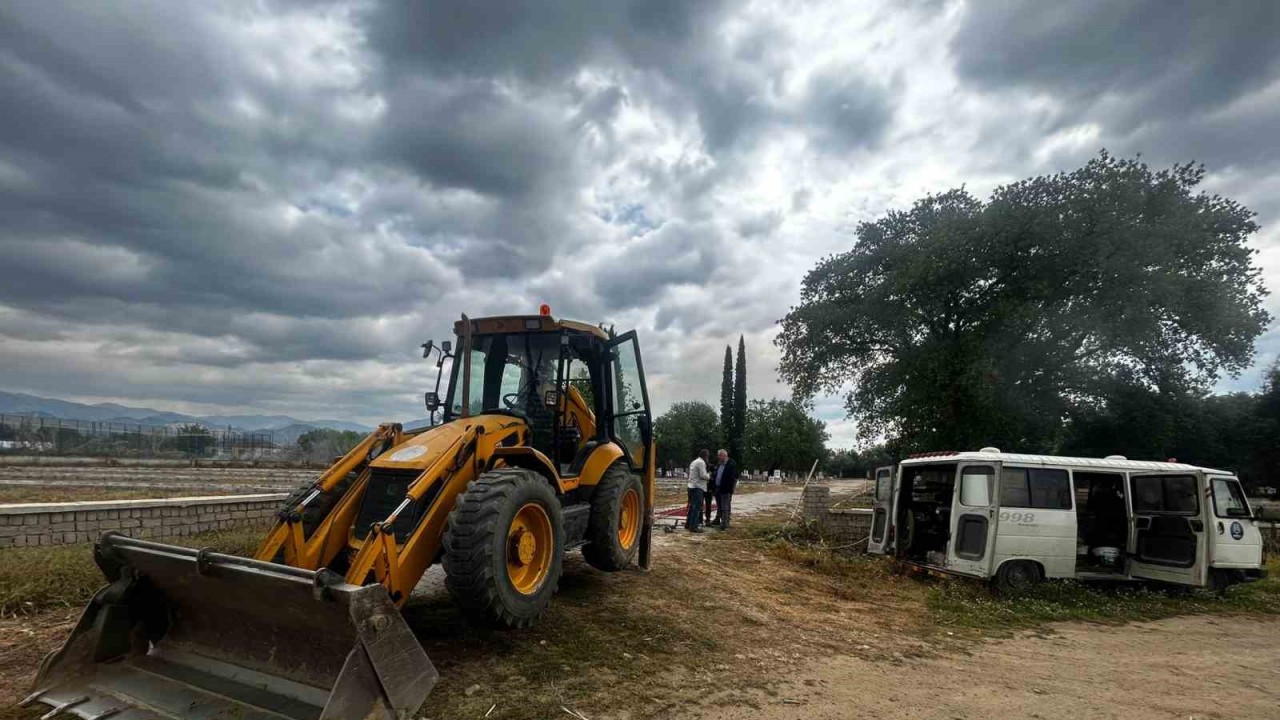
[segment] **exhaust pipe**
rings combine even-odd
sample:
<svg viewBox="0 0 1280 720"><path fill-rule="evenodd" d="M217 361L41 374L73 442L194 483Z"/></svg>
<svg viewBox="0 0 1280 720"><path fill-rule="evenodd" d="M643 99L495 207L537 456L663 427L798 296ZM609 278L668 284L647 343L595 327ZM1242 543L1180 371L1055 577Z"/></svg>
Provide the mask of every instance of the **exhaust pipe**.
<svg viewBox="0 0 1280 720"><path fill-rule="evenodd" d="M416 711L439 679L436 670L381 585L353 586L329 570L311 571L204 550L184 548L107 533L95 544L95 560L109 582L89 603L63 647L46 657L23 707L41 703L53 709L43 717L69 716L92 720L134 720L155 719L212 720L216 718L319 720L379 719L402 720Z"/></svg>

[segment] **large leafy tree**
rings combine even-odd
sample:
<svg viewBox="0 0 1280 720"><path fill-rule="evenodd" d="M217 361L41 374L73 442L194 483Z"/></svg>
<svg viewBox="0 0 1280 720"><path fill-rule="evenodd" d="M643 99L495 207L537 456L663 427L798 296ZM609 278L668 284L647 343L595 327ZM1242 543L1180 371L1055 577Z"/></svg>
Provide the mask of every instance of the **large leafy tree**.
<svg viewBox="0 0 1280 720"><path fill-rule="evenodd" d="M846 410L858 419L862 436L889 438L897 448L960 449L995 443L1011 449L1052 449L1062 441L1063 419L1080 403L1104 402L1119 378L1146 388L1204 388L1222 372L1235 373L1251 362L1254 341L1270 320L1261 303L1266 292L1247 240L1257 229L1249 209L1229 199L1196 191L1205 174L1198 164L1153 170L1139 160L1118 159L1103 153L1073 172L1033 178L997 188L985 203L961 189L926 197L910 208L858 226L854 248L822 260L804 279L800 303L780 322L781 374L802 398L821 392L846 392Z"/></svg>
<svg viewBox="0 0 1280 720"><path fill-rule="evenodd" d="M809 470L815 460L825 460L827 456L825 444L829 437L824 423L810 416L803 405L794 401L770 400L752 400L746 412L743 459L738 460L741 468L771 472L776 469L799 472Z"/></svg>
<svg viewBox="0 0 1280 720"><path fill-rule="evenodd" d="M654 428L659 467L670 469L687 466L702 448L714 453L721 438L721 430L716 410L706 402L677 402L665 413L656 419Z"/></svg>

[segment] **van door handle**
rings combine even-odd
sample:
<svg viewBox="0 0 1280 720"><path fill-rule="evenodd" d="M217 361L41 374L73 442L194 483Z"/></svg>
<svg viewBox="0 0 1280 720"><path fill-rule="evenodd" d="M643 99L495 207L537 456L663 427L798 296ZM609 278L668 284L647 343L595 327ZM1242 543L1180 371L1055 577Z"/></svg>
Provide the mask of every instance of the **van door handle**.
<svg viewBox="0 0 1280 720"><path fill-rule="evenodd" d="M1203 532L1204 528L1203 520L1198 519L1190 519L1189 522L1191 527L1193 531L1198 532Z"/></svg>

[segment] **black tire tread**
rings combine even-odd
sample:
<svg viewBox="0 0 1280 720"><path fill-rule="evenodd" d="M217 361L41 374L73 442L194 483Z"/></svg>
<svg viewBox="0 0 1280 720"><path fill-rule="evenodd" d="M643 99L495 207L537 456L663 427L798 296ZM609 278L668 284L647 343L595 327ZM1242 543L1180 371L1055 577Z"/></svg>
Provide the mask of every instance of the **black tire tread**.
<svg viewBox="0 0 1280 720"><path fill-rule="evenodd" d="M545 479L533 471L521 468L499 468L485 472L458 495L449 517L443 542L442 563L446 574L445 585L463 612L472 620L481 624L512 628L527 627L535 621L558 589L564 544L563 527L559 512L559 502ZM507 578L495 572L495 547L502 547L494 541L500 533L505 538L506 528L499 527L501 514L520 490L538 486L546 491L532 490L551 499L553 505L549 509L559 551L553 554L551 572L543 588L530 601L514 604L504 601L497 583L507 583Z"/></svg>
<svg viewBox="0 0 1280 720"><path fill-rule="evenodd" d="M642 523L645 510L643 489L638 477L631 472L625 461L619 461L610 466L603 474L592 495L590 517L586 534L586 543L582 548L583 556L590 565L602 571L613 572L622 570L632 563L640 543L638 539L629 550L622 549L617 539L617 520L622 496L628 487L634 485L641 493Z"/></svg>

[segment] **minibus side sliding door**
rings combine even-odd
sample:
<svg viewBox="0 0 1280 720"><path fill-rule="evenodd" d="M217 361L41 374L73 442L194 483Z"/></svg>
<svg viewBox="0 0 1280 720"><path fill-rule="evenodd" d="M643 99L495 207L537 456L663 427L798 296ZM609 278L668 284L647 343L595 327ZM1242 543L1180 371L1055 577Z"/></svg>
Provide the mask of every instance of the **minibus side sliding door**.
<svg viewBox="0 0 1280 720"><path fill-rule="evenodd" d="M1135 473L1130 475L1129 499L1131 508L1128 556L1128 573L1131 577L1197 586L1205 584L1207 561L1207 543L1205 519L1204 479L1199 471Z"/></svg>

